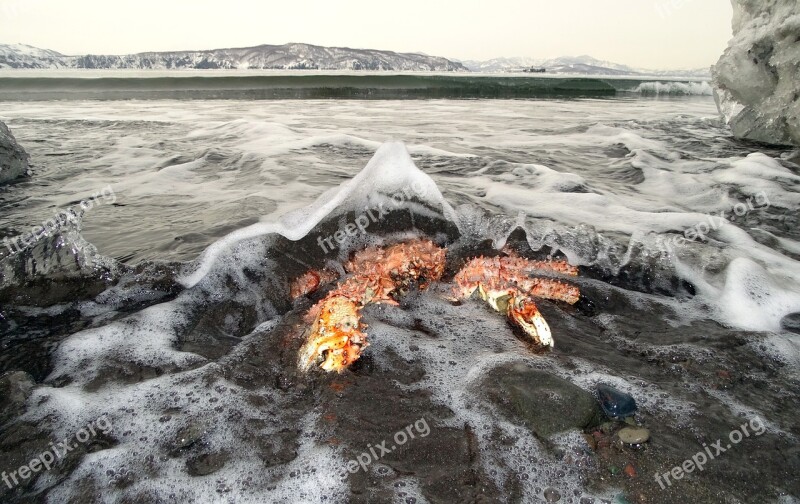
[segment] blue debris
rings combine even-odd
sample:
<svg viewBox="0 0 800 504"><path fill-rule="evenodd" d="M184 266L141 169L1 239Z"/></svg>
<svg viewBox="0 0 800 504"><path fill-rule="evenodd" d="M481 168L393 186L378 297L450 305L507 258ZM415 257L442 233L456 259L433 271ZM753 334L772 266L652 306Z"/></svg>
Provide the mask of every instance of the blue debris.
<svg viewBox="0 0 800 504"><path fill-rule="evenodd" d="M600 383L596 387L600 406L607 416L613 419L622 419L632 415L636 412L637 408L635 400L631 395L624 393L609 385Z"/></svg>

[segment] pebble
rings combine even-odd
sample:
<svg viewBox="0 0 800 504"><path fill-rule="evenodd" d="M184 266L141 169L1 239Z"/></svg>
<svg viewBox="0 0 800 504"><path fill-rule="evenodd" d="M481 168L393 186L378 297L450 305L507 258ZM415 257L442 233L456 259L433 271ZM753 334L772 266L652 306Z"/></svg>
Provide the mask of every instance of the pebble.
<svg viewBox="0 0 800 504"><path fill-rule="evenodd" d="M648 429L641 427L625 427L618 432L618 437L623 443L635 445L642 444L648 441L650 437L650 433Z"/></svg>

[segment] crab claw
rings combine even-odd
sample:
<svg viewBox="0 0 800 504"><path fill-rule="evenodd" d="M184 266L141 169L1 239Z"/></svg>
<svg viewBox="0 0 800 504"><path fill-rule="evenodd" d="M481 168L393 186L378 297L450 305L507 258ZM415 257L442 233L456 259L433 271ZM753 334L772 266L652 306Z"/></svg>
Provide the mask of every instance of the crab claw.
<svg viewBox="0 0 800 504"><path fill-rule="evenodd" d="M507 314L510 320L521 328L526 334L530 336L536 345L552 348L554 344L549 326L531 298L523 297L519 298L512 296L508 300Z"/></svg>
<svg viewBox="0 0 800 504"><path fill-rule="evenodd" d="M362 329L361 319L358 307L353 301L343 296L332 296L324 300L319 307L317 316L311 328L306 341L300 351L299 366L302 371L306 371L316 364L326 371L341 371L354 361L358 359L363 348L367 347L366 336Z"/></svg>

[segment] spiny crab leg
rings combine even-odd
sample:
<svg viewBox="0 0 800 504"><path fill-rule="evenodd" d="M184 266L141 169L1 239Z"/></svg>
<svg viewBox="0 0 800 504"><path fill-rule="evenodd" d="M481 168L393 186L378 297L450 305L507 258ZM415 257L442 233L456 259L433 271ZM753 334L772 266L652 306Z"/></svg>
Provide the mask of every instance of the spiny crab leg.
<svg viewBox="0 0 800 504"><path fill-rule="evenodd" d="M554 344L551 331L546 321L539 311L532 299L515 289L510 289L503 291L492 290L488 291L484 289L482 284L478 284L475 292L495 310L508 316L509 320L523 330L532 340L535 345L545 348L552 348Z"/></svg>
<svg viewBox="0 0 800 504"><path fill-rule="evenodd" d="M511 321L529 335L535 344L544 347L552 347L554 343L550 329L548 325L533 301L534 297L561 301L574 305L580 298L580 292L577 287L551 278L534 277L530 276L535 270L574 276L578 274L577 268L563 261L538 261L528 260L514 255L501 257L479 257L468 261L455 277L454 293L456 297L467 298L476 292L497 311L507 314Z"/></svg>
<svg viewBox="0 0 800 504"><path fill-rule="evenodd" d="M360 311L356 303L345 297L333 295L328 297L316 308L319 312L300 351L299 366L301 370L306 371L321 360L320 367L326 371L341 370L359 358L362 350L368 345L361 321Z"/></svg>
<svg viewBox="0 0 800 504"><path fill-rule="evenodd" d="M515 297L510 300L507 313L510 320L517 325L527 334L532 338L535 344L543 347L550 348L554 347L554 341L548 324L532 300L526 297L518 298Z"/></svg>

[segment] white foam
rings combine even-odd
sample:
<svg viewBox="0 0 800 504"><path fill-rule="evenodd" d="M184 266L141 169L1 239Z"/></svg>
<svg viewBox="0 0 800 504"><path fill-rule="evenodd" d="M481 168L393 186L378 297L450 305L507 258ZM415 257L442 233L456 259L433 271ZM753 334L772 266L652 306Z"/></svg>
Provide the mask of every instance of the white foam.
<svg viewBox="0 0 800 504"><path fill-rule="evenodd" d="M260 435L270 437L287 426L274 420L291 396L272 394L268 400L269 406L255 406L247 399L249 392L219 378L207 381L208 371L218 372L213 363L209 369L201 368L166 375L129 385L111 385L92 392L83 391L80 384L36 389L32 402L38 405L27 413L28 420L48 423L59 440L74 435L80 428L105 415L112 428L109 435L117 443L113 448L87 454L71 474L48 494L49 502L67 502L80 495L81 485L88 480L104 490L103 497L106 502L128 502L132 496L153 498L177 493L184 500L212 503L227 495L234 496L237 502L262 503L267 489L273 503L320 502L325 498L335 502L343 500L347 493L347 484L340 476L345 463L337 450L318 443L314 436L300 436L297 456L289 463L266 469L255 448L241 441L239 419L221 423L218 418L235 411L245 418L261 421L264 426ZM186 456L166 457L181 430L193 423L201 429L203 449L205 453L227 453L229 457L222 468L207 476L192 476L187 473ZM313 432L318 421L317 414L310 411L296 426L306 433ZM127 474L131 484L117 487L113 480L120 474ZM53 482L46 477L37 483L41 489ZM118 357L127 354L123 348Z"/></svg>
<svg viewBox="0 0 800 504"><path fill-rule="evenodd" d="M759 330L780 331L782 318L790 314L800 312L800 293L796 286L796 279L790 278L783 279L770 274L764 267L747 258L736 258L727 266L724 285L718 293L718 305L724 319L732 326L750 330Z"/></svg>
<svg viewBox="0 0 800 504"><path fill-rule="evenodd" d="M162 304L150 307L122 321L115 322L100 328L86 330L75 334L60 344L56 352L56 362L51 377L68 376L88 382L97 374L99 365L112 362L124 354L125 359L139 366L159 368L164 367L173 367L182 368L195 365L204 360L195 354L177 351L173 349L176 339L176 329L186 321L183 303L178 299L171 303ZM86 363L95 363L87 367Z"/></svg>

